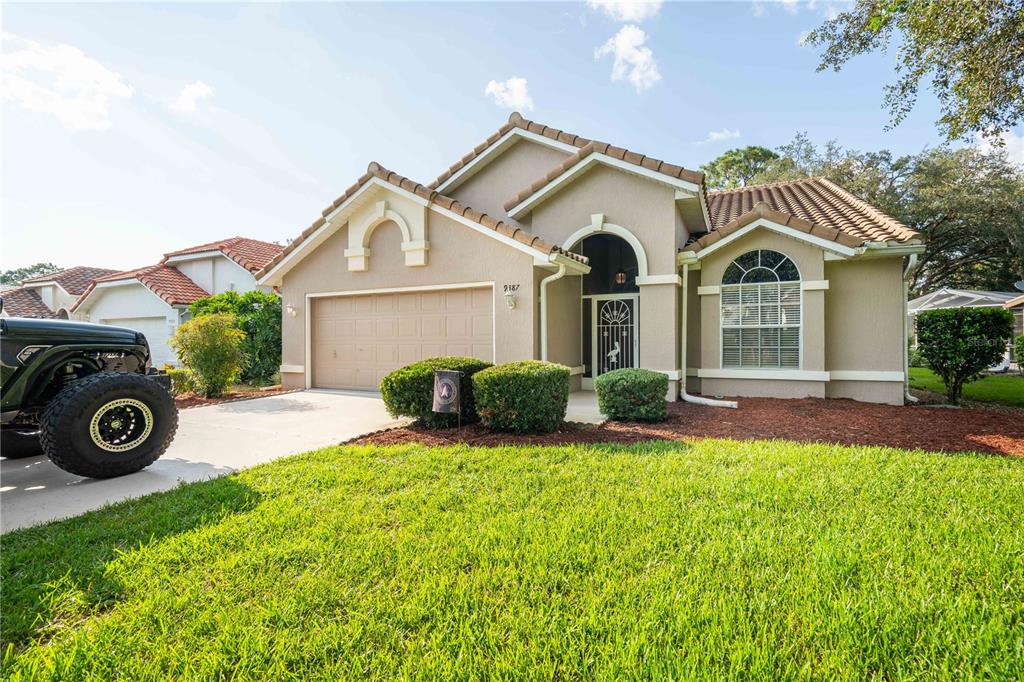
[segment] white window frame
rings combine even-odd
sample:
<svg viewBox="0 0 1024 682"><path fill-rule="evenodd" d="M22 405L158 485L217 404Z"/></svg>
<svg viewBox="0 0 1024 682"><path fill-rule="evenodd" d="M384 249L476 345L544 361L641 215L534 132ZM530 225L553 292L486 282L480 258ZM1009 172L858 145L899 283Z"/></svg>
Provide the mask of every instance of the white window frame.
<svg viewBox="0 0 1024 682"><path fill-rule="evenodd" d="M803 369L803 345L804 337L803 330L805 317L803 289L803 277L796 262L785 253L772 249L752 249L752 251L772 251L788 259L797 271L798 279L785 281L729 284L721 283L719 287L719 367L728 371L755 371L768 373L775 372L781 373L799 371ZM798 362L796 367L775 367L751 366L743 364L726 366L725 361L724 333L726 329L752 329L777 328L780 333L780 343L779 350L781 363L781 331L794 325L781 325L781 289L780 293L780 325L743 325L742 320L742 293L744 288L761 287L767 285L780 286L785 284L795 284L799 297L799 323L796 327L798 336L797 352ZM734 288L740 291L740 324L726 326L724 318L724 293ZM733 262L744 256L748 251L731 260L723 272L723 276ZM740 358L742 363L742 352Z"/></svg>

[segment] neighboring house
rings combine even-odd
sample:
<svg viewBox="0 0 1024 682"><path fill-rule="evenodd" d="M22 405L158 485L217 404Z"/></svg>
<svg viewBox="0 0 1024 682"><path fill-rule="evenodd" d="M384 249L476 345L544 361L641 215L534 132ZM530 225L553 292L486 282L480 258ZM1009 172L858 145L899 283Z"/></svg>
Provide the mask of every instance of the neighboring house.
<svg viewBox="0 0 1024 682"><path fill-rule="evenodd" d="M912 345L917 346L916 329L917 316L923 312L931 310L967 307L1003 307L1012 311L1015 318L1015 335L1021 334L1022 316L1024 309L1024 296L1019 292L1009 292L964 290L945 287L909 301L908 312L911 321L910 328ZM1011 341L1007 363L1014 361Z"/></svg>
<svg viewBox="0 0 1024 682"><path fill-rule="evenodd" d="M902 404L906 374L906 272L923 248L919 234L829 181L819 178L718 192L707 192L702 173L526 120L519 113L427 187L375 164L257 276L261 284L278 287L284 303L282 381L288 386L376 390L383 375L401 365L431 355L469 355L496 362L538 357L571 367L573 389L592 387L595 376L618 367L642 367L666 373L674 400L683 388L710 396L841 397Z"/></svg>
<svg viewBox="0 0 1024 682"><path fill-rule="evenodd" d="M75 302L88 287L94 278L110 274L115 270L83 266L79 266L24 280L20 287L4 290L2 294L4 301L3 316L67 319L70 317L70 311Z"/></svg>
<svg viewBox="0 0 1024 682"><path fill-rule="evenodd" d="M235 237L165 254L160 263L129 271L112 273L98 278L86 289L72 309L77 317L98 323L129 327L145 334L150 344L154 365L177 364L176 352L167 343L177 326L188 319L188 305L201 298L229 291L244 292L259 288L253 275L281 252L283 247L271 243L239 237Z"/></svg>

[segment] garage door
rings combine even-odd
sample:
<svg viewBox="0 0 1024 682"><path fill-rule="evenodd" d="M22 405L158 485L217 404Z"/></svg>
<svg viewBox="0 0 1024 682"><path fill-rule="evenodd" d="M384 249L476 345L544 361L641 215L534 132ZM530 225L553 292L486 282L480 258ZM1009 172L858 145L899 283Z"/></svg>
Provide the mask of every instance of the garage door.
<svg viewBox="0 0 1024 682"><path fill-rule="evenodd" d="M126 318L113 318L99 320L102 324L125 327L141 332L145 335L150 346L153 366L160 367L166 363L177 364L177 357L175 351L166 343L169 337L166 317L160 317Z"/></svg>
<svg viewBox="0 0 1024 682"><path fill-rule="evenodd" d="M493 300L491 287L481 288L426 291L320 298L312 299L311 318L312 383L313 387L378 390L382 377L396 368L424 358L444 355L470 356L493 362Z"/></svg>

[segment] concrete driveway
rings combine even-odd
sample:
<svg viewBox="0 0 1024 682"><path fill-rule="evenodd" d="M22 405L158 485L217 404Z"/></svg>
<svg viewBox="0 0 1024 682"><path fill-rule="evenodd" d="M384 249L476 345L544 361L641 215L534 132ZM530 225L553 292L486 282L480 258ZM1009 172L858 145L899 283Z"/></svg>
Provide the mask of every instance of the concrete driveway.
<svg viewBox="0 0 1024 682"><path fill-rule="evenodd" d="M154 464L138 473L114 479L102 480L88 479L63 472L43 457L0 461L0 531L4 532L37 523L77 515L118 501L172 488L179 483L203 480L285 456L333 444L398 423L387 413L379 396L373 394L318 391L306 391L225 404L185 409L180 412L177 436L167 452Z"/></svg>

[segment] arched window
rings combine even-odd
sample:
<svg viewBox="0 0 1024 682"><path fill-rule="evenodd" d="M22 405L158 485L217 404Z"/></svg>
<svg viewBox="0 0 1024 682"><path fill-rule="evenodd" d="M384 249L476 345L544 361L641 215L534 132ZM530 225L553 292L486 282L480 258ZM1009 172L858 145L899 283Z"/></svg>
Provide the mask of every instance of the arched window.
<svg viewBox="0 0 1024 682"><path fill-rule="evenodd" d="M771 250L754 250L744 254L733 261L723 275L721 290L722 367L798 369L800 365L801 300L800 276L796 265L785 255Z"/></svg>

